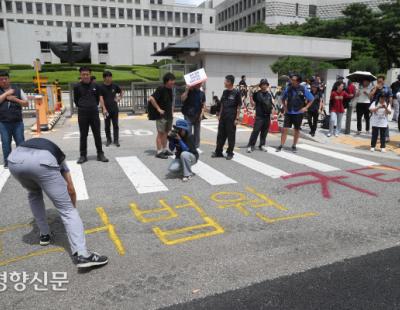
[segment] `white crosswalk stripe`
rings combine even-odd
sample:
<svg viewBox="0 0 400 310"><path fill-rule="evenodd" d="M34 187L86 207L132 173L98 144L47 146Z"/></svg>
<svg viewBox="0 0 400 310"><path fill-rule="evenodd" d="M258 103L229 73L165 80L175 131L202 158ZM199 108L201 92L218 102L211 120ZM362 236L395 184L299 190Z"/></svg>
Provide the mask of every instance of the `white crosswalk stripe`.
<svg viewBox="0 0 400 310"><path fill-rule="evenodd" d="M301 164L320 171L325 172L329 172L341 170L339 168L316 161L291 153L282 151L277 153L275 148L267 147L269 154L291 161L295 163Z"/></svg>
<svg viewBox="0 0 400 310"><path fill-rule="evenodd" d="M313 152L330 157L352 163L362 166L372 166L379 165L378 163L351 156L326 149L321 148L313 146L306 144L300 144L299 143L298 148Z"/></svg>
<svg viewBox="0 0 400 310"><path fill-rule="evenodd" d="M168 191L168 188L158 178L138 157L134 156L130 157L121 157L115 158L139 194L151 193L164 191Z"/></svg>
<svg viewBox="0 0 400 310"><path fill-rule="evenodd" d="M8 169L5 169L3 165L0 165L0 192L1 192L5 184L10 176L10 173Z"/></svg>
<svg viewBox="0 0 400 310"><path fill-rule="evenodd" d="M67 161L68 168L70 169L71 176L76 192L78 201L86 200L90 199L88 194L84 177L81 165L78 164L74 161Z"/></svg>
<svg viewBox="0 0 400 310"><path fill-rule="evenodd" d="M233 161L238 163L246 167L262 174L266 176L270 177L274 179L280 178L280 177L289 175L290 174L282 170L269 165L265 164L250 157L243 155L239 153L235 153L235 156L233 157Z"/></svg>
<svg viewBox="0 0 400 310"><path fill-rule="evenodd" d="M198 161L197 164L192 167L192 171L198 176L210 184L215 186L218 185L234 184L238 182L230 178L224 174L215 169L201 161Z"/></svg>
<svg viewBox="0 0 400 310"><path fill-rule="evenodd" d="M204 120L201 122L201 126L206 129L207 129L216 133L218 132L218 123L219 123L217 119L207 119L209 120ZM240 125L238 126L237 127L236 132L251 132L252 130L252 128L247 127Z"/></svg>

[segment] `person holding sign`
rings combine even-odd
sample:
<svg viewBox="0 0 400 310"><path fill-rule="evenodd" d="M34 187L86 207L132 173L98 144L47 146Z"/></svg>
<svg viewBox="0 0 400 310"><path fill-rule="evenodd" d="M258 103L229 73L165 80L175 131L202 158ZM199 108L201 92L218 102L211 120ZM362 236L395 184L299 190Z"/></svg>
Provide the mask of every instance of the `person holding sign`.
<svg viewBox="0 0 400 310"><path fill-rule="evenodd" d="M189 131L194 137L195 143L195 147L198 148L200 147L200 135L201 121L203 117L206 99L205 94L201 89L202 83L200 83L193 86L187 86L185 92L182 94L181 99L183 103L182 112L186 121L188 125Z"/></svg>
<svg viewBox="0 0 400 310"><path fill-rule="evenodd" d="M242 102L241 97L240 91L234 88L234 84L235 78L232 74L225 77L225 89L222 95L221 100L221 109L218 116L219 120L218 132L217 139L217 146L215 152L213 152L212 157L215 158L223 157L223 148L226 141L228 138L227 160L231 160L234 155L233 150L234 150L236 135L236 127L239 122L240 111Z"/></svg>

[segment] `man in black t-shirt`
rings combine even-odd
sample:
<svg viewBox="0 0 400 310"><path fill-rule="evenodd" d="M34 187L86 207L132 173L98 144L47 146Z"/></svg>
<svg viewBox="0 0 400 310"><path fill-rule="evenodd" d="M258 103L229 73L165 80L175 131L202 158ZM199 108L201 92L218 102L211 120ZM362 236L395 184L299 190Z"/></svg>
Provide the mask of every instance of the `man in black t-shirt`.
<svg viewBox="0 0 400 310"><path fill-rule="evenodd" d="M168 134L172 128L173 118L173 89L175 85L175 76L171 73L166 73L163 78L164 84L156 89L156 91L149 97L149 101L152 109L155 110L153 114L156 121L157 134L156 143L157 147L157 151L156 158L167 159L174 154L168 149L167 150Z"/></svg>
<svg viewBox="0 0 400 310"><path fill-rule="evenodd" d="M393 102L392 104L394 113L393 114L392 121L398 121L399 129L400 131L400 112L399 114L400 108L400 103L397 98L397 95L400 91L400 75L397 76L397 81L391 84L391 86L393 97Z"/></svg>
<svg viewBox="0 0 400 310"><path fill-rule="evenodd" d="M103 162L108 162L109 160L105 157L102 149L101 130L101 126L98 107L99 101L104 114L107 114L103 99L100 95L100 86L91 82L91 69L87 67L80 67L80 82L76 84L73 91L74 95L74 102L78 109L78 121L80 133L80 157L77 162L78 164L82 164L87 161L87 139L90 126L92 131L97 151L97 160Z"/></svg>
<svg viewBox="0 0 400 310"><path fill-rule="evenodd" d="M260 135L260 144L259 149L267 153L266 142L266 138L269 130L271 118L271 114L274 107L273 98L271 93L269 90L269 84L267 79L262 79L259 85L262 90L255 92L251 98L251 104L255 106L256 112L256 118L252 133L249 141L248 146L247 152L249 153L253 152L259 135Z"/></svg>
<svg viewBox="0 0 400 310"><path fill-rule="evenodd" d="M105 131L107 140L106 145L107 147L112 143L110 126L112 121L113 126L113 130L114 144L118 147L120 146L119 141L119 129L118 120L119 112L118 103L122 98L123 94L121 88L117 85L112 82L112 73L109 71L105 71L103 74L104 83L101 86L101 97L103 98L105 106L107 110L107 114L105 114Z"/></svg>
<svg viewBox="0 0 400 310"><path fill-rule="evenodd" d="M236 135L236 127L239 122L240 111L241 107L241 96L240 91L234 88L234 83L235 79L233 75L229 75L225 77L225 89L222 95L221 100L221 109L218 116L219 120L218 132L217 139L217 146L215 151L212 155L213 158L223 157L223 148L226 141L228 138L227 160L231 160L234 155L233 150L234 150Z"/></svg>

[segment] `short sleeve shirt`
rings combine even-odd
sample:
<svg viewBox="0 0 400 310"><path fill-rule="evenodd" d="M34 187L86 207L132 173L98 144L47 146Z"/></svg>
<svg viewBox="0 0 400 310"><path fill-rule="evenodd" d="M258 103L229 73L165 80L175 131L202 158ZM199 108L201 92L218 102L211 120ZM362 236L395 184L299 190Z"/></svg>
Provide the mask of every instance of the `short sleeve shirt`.
<svg viewBox="0 0 400 310"><path fill-rule="evenodd" d="M282 101L287 100L288 100L288 94L290 88L292 91L292 97L293 99L296 95L296 90L292 87L288 86L285 90L282 97ZM307 101L313 101L314 99L314 97L309 90L305 87L300 85L299 87L301 87L304 93L304 97L305 97ZM302 112L298 111L288 111L288 114L303 114Z"/></svg>
<svg viewBox="0 0 400 310"><path fill-rule="evenodd" d="M164 86L161 86L156 89L152 96L157 102L157 103L161 109L165 111L163 118L168 119L173 119L173 90Z"/></svg>
<svg viewBox="0 0 400 310"><path fill-rule="evenodd" d="M241 100L241 96L239 91L235 89L231 89L233 90L224 90L224 91L221 98L221 104L222 110L221 117L226 118L236 118L238 108L241 107L242 102Z"/></svg>
<svg viewBox="0 0 400 310"><path fill-rule="evenodd" d="M118 110L118 105L116 100L115 99L117 94L121 94L121 89L118 85L114 84L108 85L102 84L101 87L101 96L103 96L105 105L108 111L114 111Z"/></svg>

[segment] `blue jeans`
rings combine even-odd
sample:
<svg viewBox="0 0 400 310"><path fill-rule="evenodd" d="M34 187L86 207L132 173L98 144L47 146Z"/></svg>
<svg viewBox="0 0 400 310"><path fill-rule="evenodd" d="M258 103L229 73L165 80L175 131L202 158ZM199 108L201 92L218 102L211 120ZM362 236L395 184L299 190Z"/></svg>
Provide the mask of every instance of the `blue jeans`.
<svg viewBox="0 0 400 310"><path fill-rule="evenodd" d="M24 142L24 126L23 122L0 122L0 131L2 146L4 165L7 165L7 159L9 155L11 152L11 148L12 138L13 138L17 146Z"/></svg>

